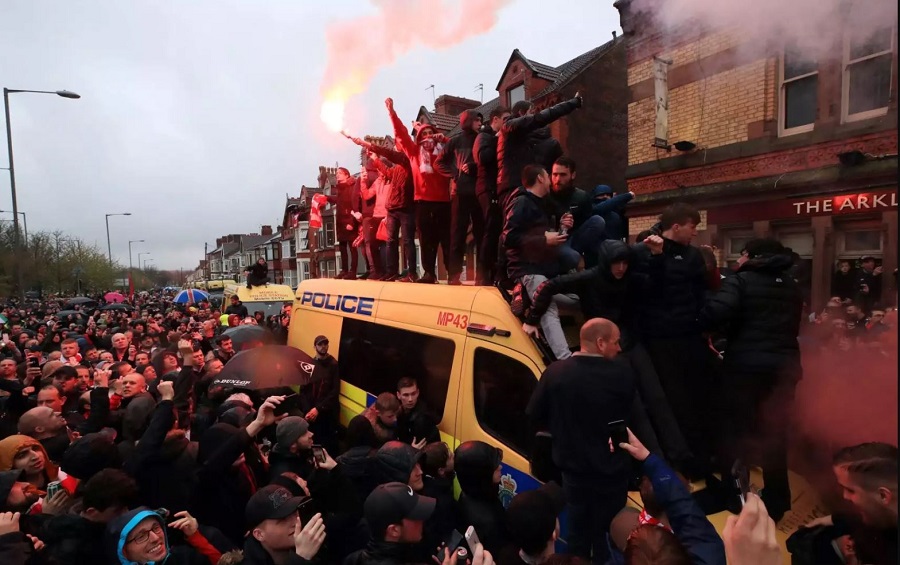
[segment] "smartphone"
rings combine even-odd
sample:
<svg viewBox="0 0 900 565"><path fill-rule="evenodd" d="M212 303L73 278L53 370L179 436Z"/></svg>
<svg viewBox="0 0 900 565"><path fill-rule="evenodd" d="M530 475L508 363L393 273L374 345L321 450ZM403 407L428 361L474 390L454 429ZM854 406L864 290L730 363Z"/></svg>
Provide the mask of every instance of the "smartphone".
<svg viewBox="0 0 900 565"><path fill-rule="evenodd" d="M313 456L315 461L321 464L326 462L326 458L324 448L320 445L315 444L312 446L312 450Z"/></svg>
<svg viewBox="0 0 900 565"><path fill-rule="evenodd" d="M47 484L46 493L46 499L52 498L55 494L61 490L61 481L53 481Z"/></svg>
<svg viewBox="0 0 900 565"><path fill-rule="evenodd" d="M464 538L468 547L470 551L474 554L475 548L480 542L474 527L470 525L467 529L464 535Z"/></svg>
<svg viewBox="0 0 900 565"><path fill-rule="evenodd" d="M731 472L735 485L738 489L742 509L746 501L746 496L749 491L750 493L750 479L749 470L740 460L736 460L731 470Z"/></svg>
<svg viewBox="0 0 900 565"><path fill-rule="evenodd" d="M31 368L39 368L40 366L40 361L39 357L36 355L30 358L28 362L28 366Z"/></svg>
<svg viewBox="0 0 900 565"><path fill-rule="evenodd" d="M274 408L273 412L276 416L287 413L295 408L299 405L299 394L294 392L293 394L287 395L279 405Z"/></svg>
<svg viewBox="0 0 900 565"><path fill-rule="evenodd" d="M457 550L464 540L463 535L456 530L453 530L450 534L438 548L436 552L433 555L433 559L438 563L443 563L445 555L445 550L449 550L450 552L455 554Z"/></svg>
<svg viewBox="0 0 900 565"><path fill-rule="evenodd" d="M615 451L622 451L618 444L623 443L628 443L628 436L626 424L624 420L617 420L607 424L613 445Z"/></svg>

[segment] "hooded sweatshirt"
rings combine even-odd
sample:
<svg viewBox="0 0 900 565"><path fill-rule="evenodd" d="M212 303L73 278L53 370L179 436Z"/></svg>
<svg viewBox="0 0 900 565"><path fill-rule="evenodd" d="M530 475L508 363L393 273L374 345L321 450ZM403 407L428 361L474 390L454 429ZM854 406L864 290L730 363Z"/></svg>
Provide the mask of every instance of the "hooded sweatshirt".
<svg viewBox="0 0 900 565"><path fill-rule="evenodd" d="M477 168L473 153L474 143L478 134L471 127L474 120L482 115L472 110L464 110L459 117L462 131L447 143L437 161L437 169L442 175L455 181L456 185L456 192L461 195L474 195L476 190ZM469 173L463 171L468 166Z"/></svg>
<svg viewBox="0 0 900 565"><path fill-rule="evenodd" d="M416 124L416 140L412 138L404 125L394 110L390 109L389 113L394 129L395 137L400 148L409 160L414 188L414 201L445 202L450 202L450 192L449 179L441 175L435 167L435 162L442 150L446 138L439 133L427 140L421 135L426 125Z"/></svg>
<svg viewBox="0 0 900 565"><path fill-rule="evenodd" d="M140 507L123 514L110 521L107 526L104 539L106 552L110 563L119 563L123 565L171 565L192 564L198 562L198 554L205 556L212 565L217 564L221 554L198 530L192 536L185 538L189 546L172 547L169 541L165 522L159 514L145 507ZM162 537L167 549L166 556L159 561L144 563L129 560L124 553L127 539L141 521L147 518L153 518L163 527Z"/></svg>

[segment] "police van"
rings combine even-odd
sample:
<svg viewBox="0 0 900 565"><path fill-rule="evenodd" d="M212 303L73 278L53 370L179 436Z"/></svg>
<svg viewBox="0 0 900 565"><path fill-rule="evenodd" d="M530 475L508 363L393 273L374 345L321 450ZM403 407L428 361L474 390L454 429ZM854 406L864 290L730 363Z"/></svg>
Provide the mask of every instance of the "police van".
<svg viewBox="0 0 900 565"><path fill-rule="evenodd" d="M536 488L541 482L533 475L529 459L536 439L524 411L549 358L526 333L499 290L493 287L404 284L392 282L316 279L303 281L297 289L287 343L309 353L314 351L313 339L321 333L330 339L330 353L339 361L341 422L343 426L373 403L379 393L396 391L397 380L405 376L417 378L421 399L438 418L441 437L453 449L463 441L480 440L503 450L500 496L505 506L518 492ZM797 475L790 476L793 493L810 490ZM708 516L721 533L728 512ZM640 508L640 496L635 492L629 494L629 505ZM754 470L752 483L761 485L761 475ZM782 542L796 526L779 534ZM702 488L702 483L694 483L692 489Z"/></svg>
<svg viewBox="0 0 900 565"><path fill-rule="evenodd" d="M236 295L246 308L251 317L257 311L262 311L266 318L281 313L284 304L291 304L294 300L294 292L292 288L286 285L270 284L262 286L255 286L248 289L245 284L225 284L223 291L222 307L227 308L230 304L231 296Z"/></svg>

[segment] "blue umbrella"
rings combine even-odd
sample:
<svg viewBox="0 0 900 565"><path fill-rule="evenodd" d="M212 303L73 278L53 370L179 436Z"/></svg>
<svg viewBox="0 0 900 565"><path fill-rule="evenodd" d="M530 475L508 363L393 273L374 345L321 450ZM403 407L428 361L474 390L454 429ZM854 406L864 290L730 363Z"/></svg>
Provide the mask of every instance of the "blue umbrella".
<svg viewBox="0 0 900 565"><path fill-rule="evenodd" d="M198 289L187 289L179 292L172 301L174 302L184 304L195 303L206 300L209 298L207 293Z"/></svg>

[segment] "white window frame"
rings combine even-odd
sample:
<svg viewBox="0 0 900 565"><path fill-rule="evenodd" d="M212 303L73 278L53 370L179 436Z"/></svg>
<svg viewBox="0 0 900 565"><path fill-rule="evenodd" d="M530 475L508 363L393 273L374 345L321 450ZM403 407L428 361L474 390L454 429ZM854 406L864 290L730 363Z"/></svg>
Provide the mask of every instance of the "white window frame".
<svg viewBox="0 0 900 565"><path fill-rule="evenodd" d="M513 92L514 92L521 88L522 96L521 101L527 100L525 88L525 83L523 82L507 90L507 94L509 102L510 109L514 104L520 100L513 101Z"/></svg>
<svg viewBox="0 0 900 565"><path fill-rule="evenodd" d="M865 111L854 114L849 114L850 78L850 69L852 65L860 63L886 55L892 55L896 45L896 26L891 25L891 43L888 49L858 58L850 61L850 52L851 32L844 33L843 42L842 65L842 94L841 103L842 123L858 121L886 115L890 105L890 101L896 93L890 92L885 107ZM893 89L893 77L891 75L889 85ZM890 69L893 74L893 62Z"/></svg>
<svg viewBox="0 0 900 565"><path fill-rule="evenodd" d="M752 230L753 229L735 229L724 232L724 249L722 254L722 258L726 265L737 261L741 256L740 252L732 253L732 240L750 240L756 237Z"/></svg>
<svg viewBox="0 0 900 565"><path fill-rule="evenodd" d="M778 129L779 137L792 135L809 132L814 130L815 122L815 118L812 123L790 128L785 128L787 107L786 104L786 85L809 77L816 76L816 84L818 90L818 78L819 72L818 65L814 71L785 80L785 50L783 50L779 59L778 79L779 83L779 102Z"/></svg>
<svg viewBox="0 0 900 565"><path fill-rule="evenodd" d="M839 261L841 259L858 260L860 257L870 255L879 258L883 257L885 240L884 232L876 227L867 228L862 227L858 228L842 229L839 233L838 243L836 257ZM880 236L879 242L881 247L874 249L846 250L846 235L853 232L878 232Z"/></svg>

